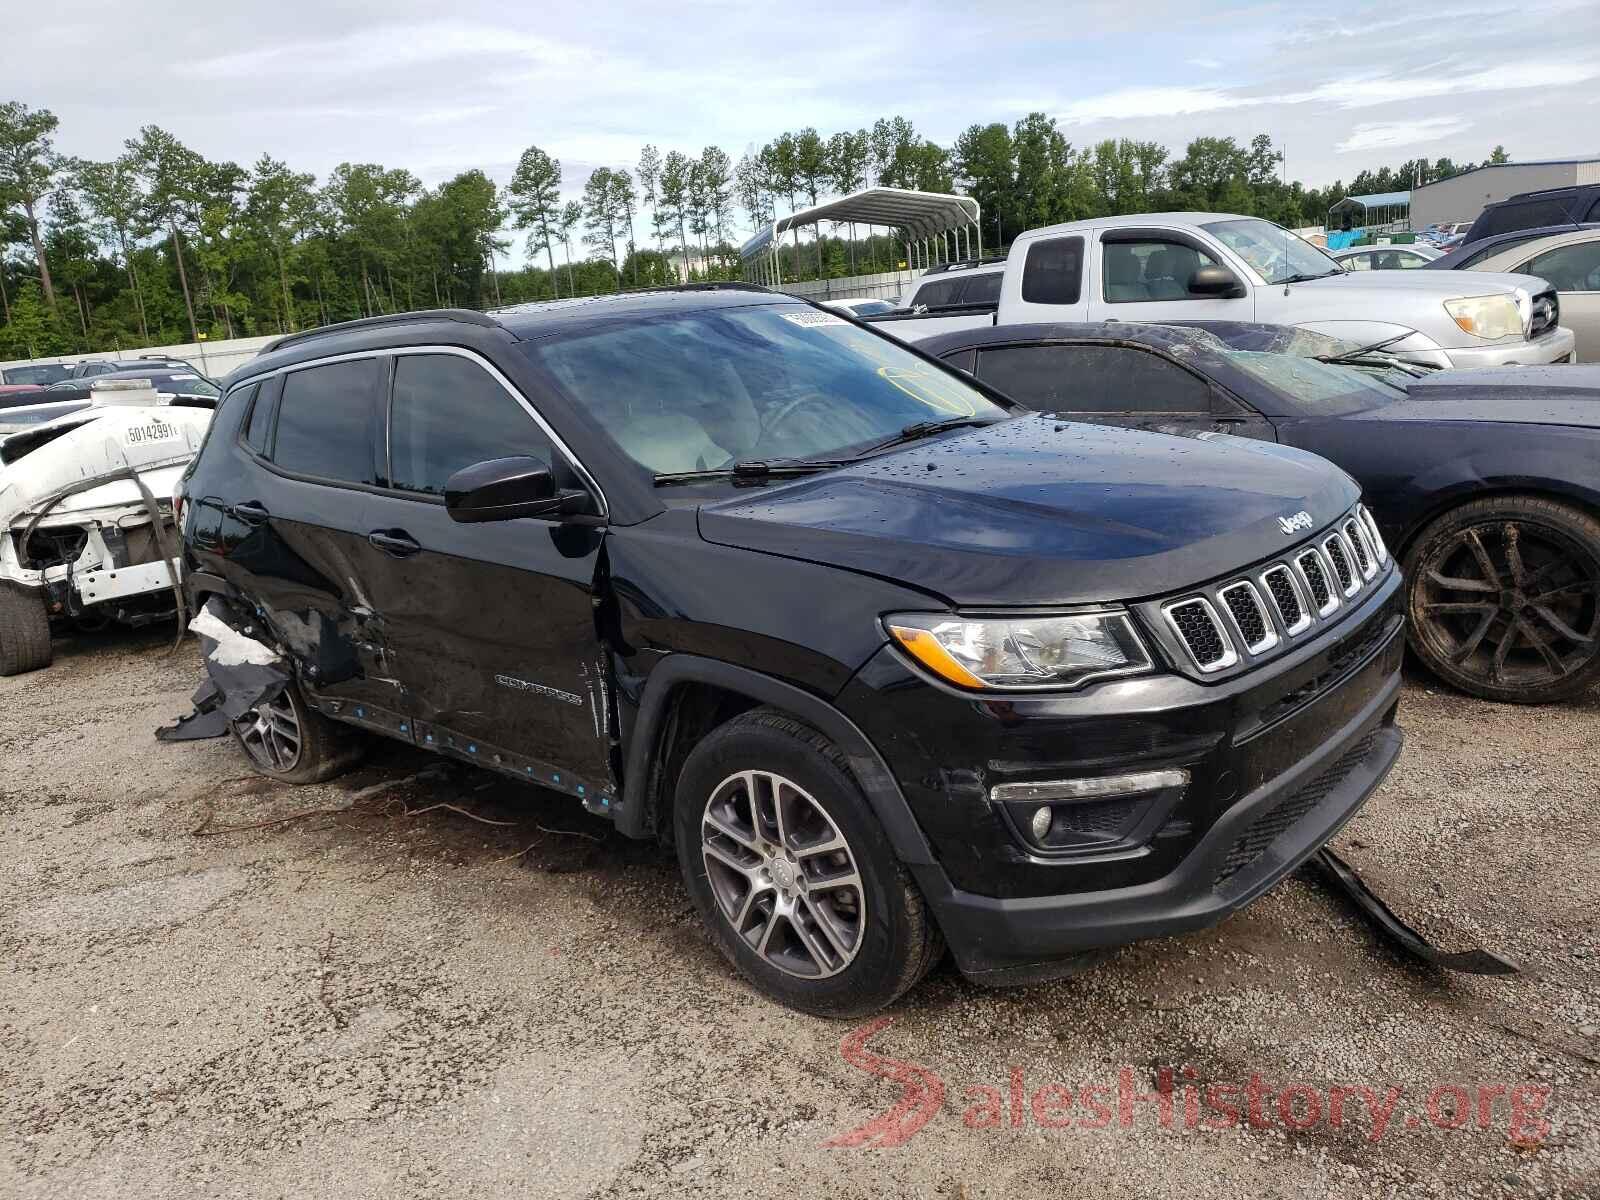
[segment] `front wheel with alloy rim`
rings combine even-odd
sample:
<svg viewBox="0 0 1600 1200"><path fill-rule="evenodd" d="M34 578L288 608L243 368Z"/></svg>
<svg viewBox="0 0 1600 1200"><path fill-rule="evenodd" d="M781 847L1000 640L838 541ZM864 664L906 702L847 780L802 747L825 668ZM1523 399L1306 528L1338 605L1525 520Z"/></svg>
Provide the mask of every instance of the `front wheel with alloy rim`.
<svg viewBox="0 0 1600 1200"><path fill-rule="evenodd" d="M1600 677L1600 521L1578 508L1542 497L1502 496L1471 502L1435 518L1414 541L1405 562L1410 644L1425 665L1446 682L1470 694L1498 701L1535 704L1563 700L1588 690Z"/></svg>
<svg viewBox="0 0 1600 1200"><path fill-rule="evenodd" d="M817 1015L851 1017L877 1011L910 989L942 955L943 944L920 894L897 859L840 751L818 732L773 709L758 709L735 718L714 731L689 754L678 783L675 822L677 853L688 890L717 948L758 988L781 1003Z"/></svg>
<svg viewBox="0 0 1600 1200"><path fill-rule="evenodd" d="M274 697L264 700L233 723L232 732L257 773L293 784L326 782L357 764L365 747L360 732L338 723L309 708L298 688L292 683Z"/></svg>

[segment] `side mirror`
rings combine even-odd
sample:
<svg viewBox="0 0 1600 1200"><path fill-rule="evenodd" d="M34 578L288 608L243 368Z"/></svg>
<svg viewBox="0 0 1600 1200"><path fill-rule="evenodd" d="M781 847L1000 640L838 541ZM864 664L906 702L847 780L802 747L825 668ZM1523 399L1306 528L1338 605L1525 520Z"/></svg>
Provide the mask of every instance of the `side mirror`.
<svg viewBox="0 0 1600 1200"><path fill-rule="evenodd" d="M450 477L445 488L446 511L454 521L464 523L489 522L528 517L548 517L566 512L581 493L563 492L557 488L552 472L538 460L528 457L510 457L481 462L462 469Z"/></svg>
<svg viewBox="0 0 1600 1200"><path fill-rule="evenodd" d="M1191 276L1186 289L1192 295L1229 299L1242 298L1247 295L1245 287L1230 271L1216 264L1199 267Z"/></svg>

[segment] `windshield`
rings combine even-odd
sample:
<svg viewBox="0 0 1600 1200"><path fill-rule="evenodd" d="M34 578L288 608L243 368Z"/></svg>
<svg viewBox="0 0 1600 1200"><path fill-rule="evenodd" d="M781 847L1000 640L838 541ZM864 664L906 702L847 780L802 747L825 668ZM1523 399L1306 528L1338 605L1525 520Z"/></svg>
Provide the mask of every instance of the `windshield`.
<svg viewBox="0 0 1600 1200"><path fill-rule="evenodd" d="M0 374L0 382L19 385L31 384L36 385L47 385L66 378L70 375L70 367L62 364L41 364L31 366L7 367Z"/></svg>
<svg viewBox="0 0 1600 1200"><path fill-rule="evenodd" d="M1342 274L1344 269L1325 253L1284 228L1261 219L1241 219L1209 223L1203 226L1245 261L1270 285L1294 280Z"/></svg>
<svg viewBox="0 0 1600 1200"><path fill-rule="evenodd" d="M836 315L797 305L761 305L696 311L605 325L566 336L526 343L526 352L632 459L650 471L665 474L722 468L737 462L827 458L892 437L911 424L955 418L1002 419L1012 415L960 379Z"/></svg>
<svg viewBox="0 0 1600 1200"><path fill-rule="evenodd" d="M1367 410L1404 398L1404 389L1354 367L1325 363L1291 354L1255 351L1229 350L1224 352L1228 361L1292 400L1283 411L1269 414L1276 416L1339 416Z"/></svg>

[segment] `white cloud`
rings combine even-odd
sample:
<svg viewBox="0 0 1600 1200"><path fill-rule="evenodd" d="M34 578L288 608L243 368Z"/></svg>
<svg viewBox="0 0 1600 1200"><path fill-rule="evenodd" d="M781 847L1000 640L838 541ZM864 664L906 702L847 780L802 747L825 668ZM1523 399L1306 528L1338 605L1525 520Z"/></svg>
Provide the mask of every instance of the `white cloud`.
<svg viewBox="0 0 1600 1200"><path fill-rule="evenodd" d="M1160 86L1127 88L1073 102L1058 111L1056 117L1062 124L1083 124L1108 120L1142 118L1202 113L1247 106L1264 102L1259 98L1239 96L1219 89Z"/></svg>
<svg viewBox="0 0 1600 1200"><path fill-rule="evenodd" d="M1350 135L1335 145L1337 153L1365 152L1385 148L1411 145L1438 140L1472 128L1473 122L1457 117L1442 117L1405 121L1364 124L1356 126Z"/></svg>

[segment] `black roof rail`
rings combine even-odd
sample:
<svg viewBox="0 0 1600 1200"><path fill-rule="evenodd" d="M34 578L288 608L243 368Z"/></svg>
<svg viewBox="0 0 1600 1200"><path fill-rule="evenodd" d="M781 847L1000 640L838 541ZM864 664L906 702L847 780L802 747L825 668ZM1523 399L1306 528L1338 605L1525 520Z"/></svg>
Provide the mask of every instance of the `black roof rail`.
<svg viewBox="0 0 1600 1200"><path fill-rule="evenodd" d="M1515 193L1501 201L1495 202L1485 207L1490 207L1510 201L1541 196L1559 192L1568 192L1582 190L1595 185L1575 184L1567 184Z"/></svg>
<svg viewBox="0 0 1600 1200"><path fill-rule="evenodd" d="M742 281L699 281L634 288L624 288L619 294L657 293L677 291L707 291L728 290L761 292L766 293L775 290L766 286Z"/></svg>
<svg viewBox="0 0 1600 1200"><path fill-rule="evenodd" d="M1001 265L1007 261L1006 256L999 256L952 262L939 263L927 268L923 275L932 275L958 269L964 269L982 266Z"/></svg>
<svg viewBox="0 0 1600 1200"><path fill-rule="evenodd" d="M467 309L449 308L444 309L419 310L357 319L318 327L282 336L263 347L260 353L267 354L289 345L332 334L428 321L448 320L490 328L504 328L498 320L483 313Z"/></svg>

